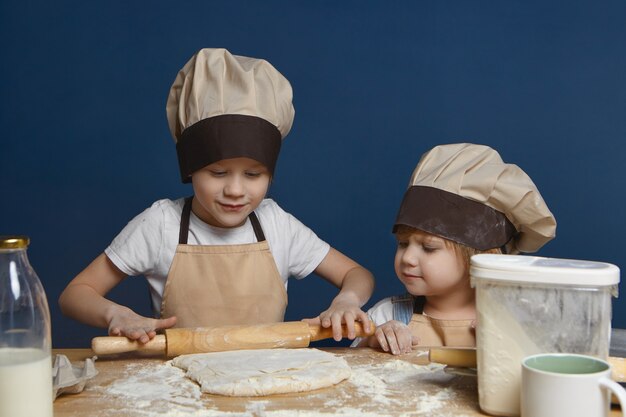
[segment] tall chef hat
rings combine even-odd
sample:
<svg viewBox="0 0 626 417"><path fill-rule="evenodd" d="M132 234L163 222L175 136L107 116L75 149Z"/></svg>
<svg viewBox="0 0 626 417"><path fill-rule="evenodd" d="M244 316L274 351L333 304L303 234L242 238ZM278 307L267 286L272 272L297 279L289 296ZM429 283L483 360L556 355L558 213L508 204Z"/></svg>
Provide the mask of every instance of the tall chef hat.
<svg viewBox="0 0 626 417"><path fill-rule="evenodd" d="M395 234L399 225L406 225L481 250L504 247L507 253L534 252L555 236L556 221L531 179L516 165L504 163L499 154L488 146L464 143L437 146L423 155L412 175L408 189L405 194L393 230Z"/></svg>
<svg viewBox="0 0 626 417"><path fill-rule="evenodd" d="M179 72L170 90L166 106L169 127L176 144L182 182L189 183L193 172L219 160L240 157L248 157L263 163L273 175L282 140L290 131L295 113L292 103L292 88L287 79L265 60L233 55L224 49L202 49L193 56Z"/></svg>

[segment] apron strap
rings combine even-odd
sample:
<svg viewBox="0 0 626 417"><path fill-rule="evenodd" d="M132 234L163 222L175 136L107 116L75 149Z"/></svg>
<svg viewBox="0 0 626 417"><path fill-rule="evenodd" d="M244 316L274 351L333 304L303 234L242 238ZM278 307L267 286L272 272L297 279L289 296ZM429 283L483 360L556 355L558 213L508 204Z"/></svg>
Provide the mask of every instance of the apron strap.
<svg viewBox="0 0 626 417"><path fill-rule="evenodd" d="M250 213L249 218L251 222L257 241L257 242L261 242L266 240L259 220L254 211Z"/></svg>
<svg viewBox="0 0 626 417"><path fill-rule="evenodd" d="M185 198L185 199L181 217L179 232L179 244L187 244L190 219L190 215L192 207L192 202L193 196Z"/></svg>
<svg viewBox="0 0 626 417"><path fill-rule="evenodd" d="M191 211L192 207L192 202L193 196L185 198L185 199L181 217L179 232L179 244L187 244ZM253 210L248 216L251 222L255 235L257 242L261 242L266 240L261 226L257 216Z"/></svg>
<svg viewBox="0 0 626 417"><path fill-rule="evenodd" d="M416 314L422 314L423 312L426 301L426 298L423 296L414 296L413 299L414 299L413 306L413 313Z"/></svg>

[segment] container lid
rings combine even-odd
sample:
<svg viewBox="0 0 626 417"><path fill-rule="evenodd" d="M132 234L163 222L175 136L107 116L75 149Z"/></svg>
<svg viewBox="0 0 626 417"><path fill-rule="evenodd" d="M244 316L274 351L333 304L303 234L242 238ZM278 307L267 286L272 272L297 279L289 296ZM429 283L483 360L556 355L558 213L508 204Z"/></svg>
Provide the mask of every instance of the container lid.
<svg viewBox="0 0 626 417"><path fill-rule="evenodd" d="M618 267L608 263L580 260L552 258L520 255L486 254L473 255L471 259L470 274L473 279L482 279L523 282L587 286L591 287L604 286L610 286L620 283L620 271Z"/></svg>
<svg viewBox="0 0 626 417"><path fill-rule="evenodd" d="M0 249L20 249L27 248L30 242L29 238L26 236L12 235L6 236L8 235L0 235Z"/></svg>

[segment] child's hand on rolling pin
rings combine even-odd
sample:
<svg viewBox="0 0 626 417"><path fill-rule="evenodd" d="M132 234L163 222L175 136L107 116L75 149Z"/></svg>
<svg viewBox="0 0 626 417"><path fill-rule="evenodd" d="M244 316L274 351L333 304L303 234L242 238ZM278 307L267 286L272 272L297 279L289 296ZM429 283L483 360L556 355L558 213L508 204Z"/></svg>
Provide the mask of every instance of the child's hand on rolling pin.
<svg viewBox="0 0 626 417"><path fill-rule="evenodd" d="M110 315L108 331L110 336L124 336L131 340L136 340L143 344L147 343L156 336L156 330L169 328L175 325L176 321L176 317L171 317L164 319L157 319L145 317L138 314L126 307L117 305L111 310Z"/></svg>
<svg viewBox="0 0 626 417"><path fill-rule="evenodd" d="M347 328L347 337L352 340L356 337L355 325L355 321L361 322L365 331L369 333L371 324L369 318L365 312L360 309L358 300L350 294L340 293L333 301L328 309L321 313L317 318L302 320L313 325L320 325L325 328L332 327L333 331L333 340L340 341L343 337L342 323Z"/></svg>
<svg viewBox="0 0 626 417"><path fill-rule="evenodd" d="M417 337L412 335L407 325L399 321L391 320L377 327L374 336L368 337L368 346L375 348L381 347L386 352L392 351L390 352L395 355L411 352L412 345L418 344L419 340Z"/></svg>

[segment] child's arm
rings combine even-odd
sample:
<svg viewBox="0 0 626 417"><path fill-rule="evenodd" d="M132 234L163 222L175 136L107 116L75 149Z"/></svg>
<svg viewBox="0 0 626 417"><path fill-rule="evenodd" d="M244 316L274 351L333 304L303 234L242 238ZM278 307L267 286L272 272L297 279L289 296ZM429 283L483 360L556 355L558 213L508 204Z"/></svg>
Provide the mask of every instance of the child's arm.
<svg viewBox="0 0 626 417"><path fill-rule="evenodd" d="M137 314L127 307L115 303L103 297L127 276L115 266L104 253L97 257L94 261L71 281L59 297L59 304L63 314L89 325L107 328L110 335L122 335L145 344L156 335L156 330L172 327L176 321L175 317L164 319L147 318Z"/></svg>
<svg viewBox="0 0 626 417"><path fill-rule="evenodd" d="M366 346L374 348L382 348L383 351L390 352L395 355L405 353L409 353L412 349L412 345L418 344L418 338L412 334L407 325L399 321L391 320L377 327L374 335L364 338L357 346Z"/></svg>
<svg viewBox="0 0 626 417"><path fill-rule="evenodd" d="M370 272L351 259L331 247L329 252L314 272L340 289L339 293L332 302L329 308L313 319L305 319L310 323L320 323L324 327L333 327L333 338L338 342L342 337L341 323L345 323L348 330L348 337L353 340L356 335L354 328L354 321L360 321L364 326L366 331L369 331L370 322L367 314L360 309L367 301L373 292L374 284L374 278Z"/></svg>

